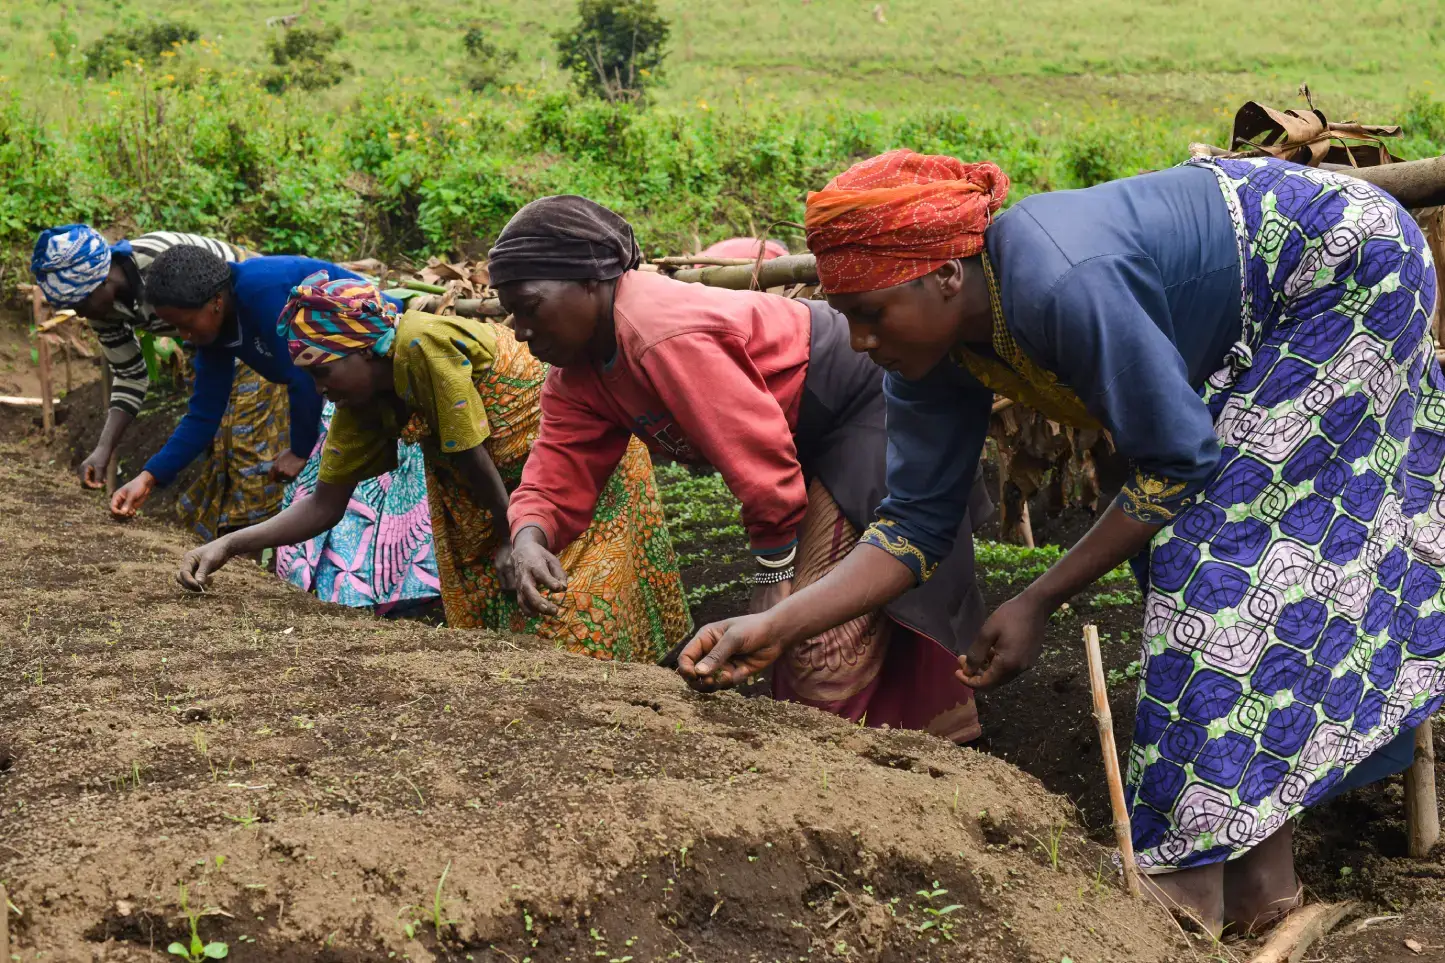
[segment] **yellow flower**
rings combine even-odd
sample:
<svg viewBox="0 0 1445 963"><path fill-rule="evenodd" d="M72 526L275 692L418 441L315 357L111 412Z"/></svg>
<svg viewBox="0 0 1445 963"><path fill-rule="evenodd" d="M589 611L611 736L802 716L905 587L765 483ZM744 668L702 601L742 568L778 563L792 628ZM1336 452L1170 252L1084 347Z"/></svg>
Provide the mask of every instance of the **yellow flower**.
<svg viewBox="0 0 1445 963"><path fill-rule="evenodd" d="M177 55L174 49L171 50L166 50L161 52L160 56L165 57L173 57Z"/></svg>
<svg viewBox="0 0 1445 963"><path fill-rule="evenodd" d="M415 131L411 131L406 134L405 139L408 143L414 142L418 139L418 135Z"/></svg>
<svg viewBox="0 0 1445 963"><path fill-rule="evenodd" d="M699 99L698 104L699 108L705 111L709 111L710 109L709 105L704 101Z"/></svg>
<svg viewBox="0 0 1445 963"><path fill-rule="evenodd" d="M166 82L172 82L175 80L175 76L172 74L167 74L163 77Z"/></svg>

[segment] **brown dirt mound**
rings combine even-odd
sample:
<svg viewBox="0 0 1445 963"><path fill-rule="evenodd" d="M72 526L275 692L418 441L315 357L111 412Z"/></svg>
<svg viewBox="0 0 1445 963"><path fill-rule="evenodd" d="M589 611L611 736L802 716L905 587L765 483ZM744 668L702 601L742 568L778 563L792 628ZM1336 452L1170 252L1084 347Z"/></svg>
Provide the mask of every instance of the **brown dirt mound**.
<svg viewBox="0 0 1445 963"><path fill-rule="evenodd" d="M55 468L33 467L13 449L0 454L0 671L11 684L0 690L0 803L5 814L0 871L20 912L10 927L22 960L155 960L189 932L178 901L184 883L203 939L225 941L235 961L488 960L803 960L1162 961L1193 957L1164 916L1122 896L1106 856L1070 819L1067 803L1003 761L920 735L861 730L815 710L730 695L697 696L657 667L605 664L538 647L534 640L384 622L321 604L239 563L205 596L184 596L171 581L180 539L156 522L114 525ZM1056 867L1046 844L1061 833Z"/></svg>

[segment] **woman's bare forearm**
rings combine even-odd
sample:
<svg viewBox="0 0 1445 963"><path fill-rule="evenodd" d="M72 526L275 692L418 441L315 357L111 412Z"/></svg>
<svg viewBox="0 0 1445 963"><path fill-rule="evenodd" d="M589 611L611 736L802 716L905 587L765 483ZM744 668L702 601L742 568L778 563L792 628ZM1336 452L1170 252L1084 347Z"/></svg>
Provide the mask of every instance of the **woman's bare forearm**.
<svg viewBox="0 0 1445 963"><path fill-rule="evenodd" d="M1162 526L1139 521L1127 515L1115 504L1111 504L1091 529L1056 563L1025 590L1025 594L1032 596L1040 605L1052 611L1097 580L1146 549Z"/></svg>
<svg viewBox="0 0 1445 963"><path fill-rule="evenodd" d="M781 641L785 648L882 607L914 587L915 579L910 569L887 553L870 545L863 544L855 547L834 570L820 580L793 594L766 612L770 637Z"/></svg>
<svg viewBox="0 0 1445 963"><path fill-rule="evenodd" d="M457 462L477 503L492 514L495 529L505 539L509 539L507 516L509 504L509 495L494 461L484 446L479 445L472 449L453 455Z"/></svg>
<svg viewBox="0 0 1445 963"><path fill-rule="evenodd" d="M304 542L334 527L343 517L355 486L321 482L314 493L296 501L289 507L269 520L235 531L223 537L230 555L248 554L264 549Z"/></svg>

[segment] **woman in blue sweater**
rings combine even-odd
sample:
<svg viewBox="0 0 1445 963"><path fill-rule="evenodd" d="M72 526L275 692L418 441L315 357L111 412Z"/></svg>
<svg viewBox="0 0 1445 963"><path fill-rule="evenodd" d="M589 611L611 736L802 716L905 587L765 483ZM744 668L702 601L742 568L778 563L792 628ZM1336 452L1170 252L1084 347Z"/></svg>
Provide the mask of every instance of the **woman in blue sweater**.
<svg viewBox="0 0 1445 963"><path fill-rule="evenodd" d="M277 332L277 321L293 286L320 269L351 278L355 276L329 263L305 257L275 256L229 264L203 248L177 245L157 257L145 275L146 296L156 313L197 350L194 359L195 380L187 411L162 449L149 459L140 473L112 495L111 510L118 517L132 517L155 489L169 485L193 460L207 451L218 430L231 393L236 361L241 360L269 382L286 385L290 406L290 450L279 455L268 470L272 484L293 479L301 470L318 439L322 402L311 379L291 364L286 342Z"/></svg>
<svg viewBox="0 0 1445 963"><path fill-rule="evenodd" d="M1263 927L1298 903L1290 824L1303 809L1409 766L1413 729L1441 707L1445 688L1445 384L1427 324L1436 300L1436 274L1422 232L1393 199L1353 178L1266 159L1201 162L1083 190L1031 196L994 221L1009 184L997 167L899 151L860 164L808 199L807 235L830 303L849 318L854 347L886 369L889 494L861 545L831 574L766 613L705 627L679 657L680 671L702 689L731 684L759 670L787 646L885 602L933 574L963 515L995 393L1026 403L1062 423L1106 429L1135 468L1118 498L1061 561L988 618L958 674L981 690L1007 682L1038 660L1050 614L1096 579L1131 558L1146 585L1141 677L1127 788L1136 852L1154 892L1210 929Z"/></svg>

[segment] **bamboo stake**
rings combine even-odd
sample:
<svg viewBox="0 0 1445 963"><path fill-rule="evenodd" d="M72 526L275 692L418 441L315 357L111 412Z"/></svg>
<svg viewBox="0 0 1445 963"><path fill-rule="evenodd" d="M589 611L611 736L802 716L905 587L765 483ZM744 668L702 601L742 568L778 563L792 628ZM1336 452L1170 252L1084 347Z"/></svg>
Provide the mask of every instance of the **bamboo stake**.
<svg viewBox="0 0 1445 963"><path fill-rule="evenodd" d="M1409 855L1416 859L1424 859L1440 839L1440 827L1432 723L1428 719L1415 730L1415 760L1406 773L1405 784L1405 801Z"/></svg>
<svg viewBox="0 0 1445 963"><path fill-rule="evenodd" d="M62 341L66 390L68 396L73 390L73 382L70 345L68 341ZM4 963L1 959L0 963Z"/></svg>
<svg viewBox="0 0 1445 963"><path fill-rule="evenodd" d="M53 388L50 351L47 339L42 335L37 335L37 347L43 431L47 440L51 437L54 427ZM31 288L31 294L33 322L38 329L44 322L45 304L44 296L38 285Z"/></svg>
<svg viewBox="0 0 1445 963"><path fill-rule="evenodd" d="M1084 627L1084 638L1095 717L1110 795L1116 839L1122 860L1127 892L1134 896L1140 895L1140 885L1132 843L1130 819L1125 801L1123 784L1114 737L1111 712L1108 701L1106 683L1097 627L1091 624Z"/></svg>
<svg viewBox="0 0 1445 963"><path fill-rule="evenodd" d="M5 886L0 883L0 963L9 963L11 957L9 931L9 907L8 894Z"/></svg>

